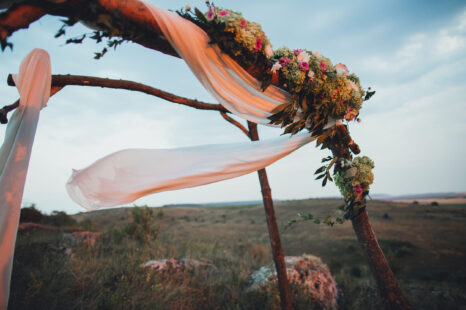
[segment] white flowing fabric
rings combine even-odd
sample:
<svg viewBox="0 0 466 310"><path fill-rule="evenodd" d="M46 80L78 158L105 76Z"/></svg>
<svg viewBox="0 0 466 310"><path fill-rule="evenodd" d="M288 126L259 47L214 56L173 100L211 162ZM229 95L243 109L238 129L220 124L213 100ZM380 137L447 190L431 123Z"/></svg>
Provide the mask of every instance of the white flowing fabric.
<svg viewBox="0 0 466 310"><path fill-rule="evenodd" d="M95 209L129 203L143 196L158 192L198 186L236 177L258 170L285 156L314 139L308 134L291 137L283 137L250 143L208 145L175 149L133 149L123 150L104 157L85 169L73 172L67 187L68 193L74 201L87 209Z"/></svg>
<svg viewBox="0 0 466 310"><path fill-rule="evenodd" d="M136 149L120 151L103 158L83 170L74 170L67 184L67 190L72 199L86 209L94 209L119 205L131 202L145 195L163 191L174 190L207 184L247 174L267 166L314 139L308 134L300 134L293 137L281 137L266 141L193 147L168 150L150 150ZM276 106L291 100L288 93L271 85L264 93L260 89L260 83L233 60L215 45L210 45L208 36L202 29L175 13L163 10L150 4L146 4L165 36L202 84L223 106L233 113L245 119L262 124L269 124L268 117Z"/></svg>
<svg viewBox="0 0 466 310"><path fill-rule="evenodd" d="M51 72L49 55L44 50L34 49L23 61L21 65L19 75L13 77L20 95L20 104L10 119L6 130L5 139L0 150L0 199L1 203L0 210L0 309L6 309L8 301L11 272L14 249L19 220L20 208L27 171L40 111L46 104L50 95L51 83Z"/></svg>

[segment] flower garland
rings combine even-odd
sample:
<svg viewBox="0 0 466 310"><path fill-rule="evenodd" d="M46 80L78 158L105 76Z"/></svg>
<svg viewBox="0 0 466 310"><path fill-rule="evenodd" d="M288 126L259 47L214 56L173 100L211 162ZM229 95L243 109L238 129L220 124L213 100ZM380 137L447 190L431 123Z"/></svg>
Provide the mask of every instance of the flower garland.
<svg viewBox="0 0 466 310"><path fill-rule="evenodd" d="M334 65L330 60L317 52L303 49L291 49L284 47L274 51L270 42L259 24L246 20L241 13L217 7L206 0L207 11L203 13L197 9L192 10L188 5L176 13L198 25L209 35L212 44L217 44L223 52L227 53L244 68L250 72L254 68L256 77L262 82L262 90L273 84L287 90L291 95L292 101L280 105L272 111L271 122L284 128L284 134L294 134L306 128L312 135L317 137L317 146L330 149L334 155L321 160L329 163L316 170L317 179L321 179L324 187L328 181L334 181L329 170L334 167L333 175L336 183L345 199L345 218L350 218L365 206L365 198L369 192L369 186L373 181L372 169L375 164L367 157L356 157L353 161L351 153L359 154L359 148L349 136L348 127L337 121L343 119L347 121L359 120L358 115L364 101L369 99L375 92L363 90L358 77L343 64ZM325 125L336 121L337 125L327 129ZM328 224L333 222L327 219Z"/></svg>

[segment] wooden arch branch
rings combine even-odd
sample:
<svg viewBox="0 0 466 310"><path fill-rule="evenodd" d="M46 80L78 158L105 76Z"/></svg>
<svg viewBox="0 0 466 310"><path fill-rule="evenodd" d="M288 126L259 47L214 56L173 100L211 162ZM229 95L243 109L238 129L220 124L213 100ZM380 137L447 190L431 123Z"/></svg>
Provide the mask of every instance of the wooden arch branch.
<svg viewBox="0 0 466 310"><path fill-rule="evenodd" d="M52 95L62 88L69 85L101 87L105 88L122 89L141 92L161 98L171 102L188 106L196 109L218 111L222 113L229 113L229 111L219 104L208 103L175 95L171 93L140 83L128 80L101 78L88 76L72 75L52 75ZM19 99L11 105L7 105L0 109L0 123L5 124L7 121L7 114L19 106ZM9 74L7 80L8 85L13 86L15 85L11 74Z"/></svg>

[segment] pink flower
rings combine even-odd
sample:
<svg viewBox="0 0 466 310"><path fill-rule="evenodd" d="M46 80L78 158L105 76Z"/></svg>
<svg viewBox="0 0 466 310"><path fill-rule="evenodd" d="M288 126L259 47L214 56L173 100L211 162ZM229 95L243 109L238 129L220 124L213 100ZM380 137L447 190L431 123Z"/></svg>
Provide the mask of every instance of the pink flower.
<svg viewBox="0 0 466 310"><path fill-rule="evenodd" d="M321 61L320 64L321 71L324 72L327 70L327 66L325 62L323 61Z"/></svg>
<svg viewBox="0 0 466 310"><path fill-rule="evenodd" d="M301 71L307 71L309 69L309 65L308 62L299 62L299 66Z"/></svg>
<svg viewBox="0 0 466 310"><path fill-rule="evenodd" d="M363 193L363 190L360 184L357 184L359 185L353 187L353 192L357 195L359 195Z"/></svg>
<svg viewBox="0 0 466 310"><path fill-rule="evenodd" d="M221 16L225 16L229 14L230 13L226 10L223 10L219 11L218 15Z"/></svg>
<svg viewBox="0 0 466 310"><path fill-rule="evenodd" d="M262 39L261 37L257 37L255 45L255 49L256 51L261 49L262 47Z"/></svg>
<svg viewBox="0 0 466 310"><path fill-rule="evenodd" d="M297 49L293 50L294 54L297 56L302 52L302 49Z"/></svg>
<svg viewBox="0 0 466 310"><path fill-rule="evenodd" d="M314 71L310 70L309 69L308 76L310 81L312 81L313 80L315 75Z"/></svg>
<svg viewBox="0 0 466 310"><path fill-rule="evenodd" d="M205 13L206 17L209 21L212 21L214 19L215 15L215 7L210 7L210 9Z"/></svg>
<svg viewBox="0 0 466 310"><path fill-rule="evenodd" d="M341 75L349 73L349 71L345 65L340 63L335 66L338 76L339 75Z"/></svg>
<svg viewBox="0 0 466 310"><path fill-rule="evenodd" d="M243 19L241 19L240 24L241 28L246 28L247 26L247 21Z"/></svg>
<svg viewBox="0 0 466 310"><path fill-rule="evenodd" d="M290 59L287 57L283 57L279 59L279 63L282 67L286 65L290 62Z"/></svg>

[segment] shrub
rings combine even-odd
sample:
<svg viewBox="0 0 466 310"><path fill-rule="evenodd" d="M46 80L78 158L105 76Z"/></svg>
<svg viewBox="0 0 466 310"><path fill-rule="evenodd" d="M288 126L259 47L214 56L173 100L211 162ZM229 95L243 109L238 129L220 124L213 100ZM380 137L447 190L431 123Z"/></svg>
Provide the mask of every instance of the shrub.
<svg viewBox="0 0 466 310"><path fill-rule="evenodd" d="M31 206L30 207L26 207L21 209L20 218L20 222L28 222L41 223L43 219L44 215L38 210L35 208L35 204L31 204Z"/></svg>

